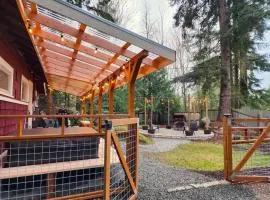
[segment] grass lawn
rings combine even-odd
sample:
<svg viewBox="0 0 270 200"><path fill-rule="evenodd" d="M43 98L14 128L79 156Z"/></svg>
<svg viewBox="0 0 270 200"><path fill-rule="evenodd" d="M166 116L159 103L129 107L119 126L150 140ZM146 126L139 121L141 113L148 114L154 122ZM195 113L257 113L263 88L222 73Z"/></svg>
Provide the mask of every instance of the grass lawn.
<svg viewBox="0 0 270 200"><path fill-rule="evenodd" d="M145 136L141 133L139 133L139 143L143 145L149 145L154 143L154 140L152 138Z"/></svg>
<svg viewBox="0 0 270 200"><path fill-rule="evenodd" d="M224 160L223 155L223 144L203 143L190 143L188 144L180 145L171 151L151 154L151 156L165 163L175 167L184 168L192 170L205 171L218 171L223 170L224 165L223 164ZM254 155L255 155L252 161L252 167L260 167L270 163L270 156L263 154L257 151ZM245 151L234 151L234 156L238 159L233 162L237 162L245 155Z"/></svg>

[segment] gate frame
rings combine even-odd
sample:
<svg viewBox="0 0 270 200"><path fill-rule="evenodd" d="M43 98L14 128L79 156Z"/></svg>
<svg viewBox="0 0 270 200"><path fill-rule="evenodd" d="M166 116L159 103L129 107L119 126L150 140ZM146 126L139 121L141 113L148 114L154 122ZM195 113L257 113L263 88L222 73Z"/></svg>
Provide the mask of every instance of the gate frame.
<svg viewBox="0 0 270 200"><path fill-rule="evenodd" d="M268 135L270 132L270 118L232 118L230 114L225 114L223 118L223 134L224 156L224 178L228 181L236 183L245 182L270 182L270 176L263 176L241 175L235 175L235 172L239 172L254 153L257 147L265 141L269 141L270 139ZM243 158L239 161L237 165L233 168L233 164L232 153L233 155L232 146L234 144L240 144L242 143L252 143L252 145L245 154ZM260 134L257 139L250 139L246 137L245 140L233 141L232 131L237 130L245 130L246 134L248 129L252 129L260 131L261 130ZM232 126L232 121L240 123L247 122L255 122L259 123L262 122L269 124L265 127L240 127Z"/></svg>

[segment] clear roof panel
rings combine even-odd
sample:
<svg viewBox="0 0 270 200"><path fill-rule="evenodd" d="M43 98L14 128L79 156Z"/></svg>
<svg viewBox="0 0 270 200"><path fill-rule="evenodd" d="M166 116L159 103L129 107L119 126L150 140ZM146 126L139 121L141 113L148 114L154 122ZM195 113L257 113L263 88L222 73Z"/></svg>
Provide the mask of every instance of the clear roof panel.
<svg viewBox="0 0 270 200"><path fill-rule="evenodd" d="M73 27L74 28L79 29L80 25L80 23L78 23L78 22L63 16L59 14L43 8L39 6L38 7L38 13L42 14L48 17L58 21L65 24Z"/></svg>

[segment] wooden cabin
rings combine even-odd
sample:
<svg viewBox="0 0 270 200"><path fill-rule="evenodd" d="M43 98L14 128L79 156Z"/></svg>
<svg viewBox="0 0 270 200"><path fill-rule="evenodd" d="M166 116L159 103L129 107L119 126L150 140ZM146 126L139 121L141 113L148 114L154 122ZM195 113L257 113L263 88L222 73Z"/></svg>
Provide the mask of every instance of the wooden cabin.
<svg viewBox="0 0 270 200"><path fill-rule="evenodd" d="M138 120L135 116L134 101L135 80L175 62L175 51L152 41L63 1L55 0L0 0L0 137L0 199L136 199L138 191ZM50 100L51 90L57 90L79 96L81 100L81 115L33 115L33 111L37 108L39 94L46 94ZM120 114L114 114L114 93L115 89L124 85L128 85L128 113ZM32 127L32 120L39 118L46 120L60 120L61 124L59 128ZM65 127L66 118L78 118L84 126L78 127ZM109 109L109 114L102 114L102 96L107 93L109 97L108 103ZM87 116L85 104L90 102L89 114ZM94 106L98 107L98 113L94 113ZM93 121L97 121L97 126L93 126ZM98 101L95 106L95 97Z"/></svg>

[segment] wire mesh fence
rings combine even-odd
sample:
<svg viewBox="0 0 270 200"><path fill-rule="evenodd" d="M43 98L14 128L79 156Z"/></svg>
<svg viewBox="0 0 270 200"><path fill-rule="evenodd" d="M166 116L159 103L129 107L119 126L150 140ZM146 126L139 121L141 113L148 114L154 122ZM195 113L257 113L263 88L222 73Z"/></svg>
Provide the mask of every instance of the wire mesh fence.
<svg viewBox="0 0 270 200"><path fill-rule="evenodd" d="M112 132L113 136L113 140L112 145L113 152L117 152L116 154L112 154L112 160L118 159L121 164L113 165L111 167L111 186L110 184L111 192L111 199L117 200L128 199L134 194L133 187L132 189L132 184L135 184L137 176L136 177L137 154L136 156L137 141L136 136L137 138L137 124L131 124L129 125L125 125L115 126ZM119 190L115 190L116 187Z"/></svg>
<svg viewBox="0 0 270 200"><path fill-rule="evenodd" d="M60 134L57 128L46 128L46 134L38 138L31 135L27 135L24 128L23 135L0 136L0 199L6 200L17 199L55 199L65 197L66 200L83 196L93 199L103 199L105 191L105 166L106 152L109 147L110 151L110 158L109 162L110 170L110 198L119 200L128 199L134 194L134 187L137 176L137 131L137 124L119 125L113 126L112 135L112 144L108 147L105 141L111 119L110 115L102 118L102 130L95 134L86 136L84 132L80 137L80 129L85 130L85 127L72 127L72 131L79 136L73 134L69 135L70 128L65 127L64 135L55 136L55 134L47 134L51 131L55 131ZM39 128L36 130L45 130ZM127 123L130 120L126 119Z"/></svg>
<svg viewBox="0 0 270 200"><path fill-rule="evenodd" d="M1 187L1 199L41 199L72 195L81 193L94 191L103 189L104 143L104 139L97 137L86 138L77 138L35 141L28 140L24 141L19 141L5 142L3 150L6 154L5 161L2 162L2 168L0 169Z"/></svg>
<svg viewBox="0 0 270 200"><path fill-rule="evenodd" d="M225 163L225 171L229 169L228 173L229 179L234 180L248 181L251 180L267 180L268 177L270 177L270 142L269 133L267 132L268 126L270 119L262 118L232 118L231 120L229 119L227 124L225 124L224 129L226 135L225 140L225 160L227 160L228 164ZM236 178L241 177L240 180Z"/></svg>

